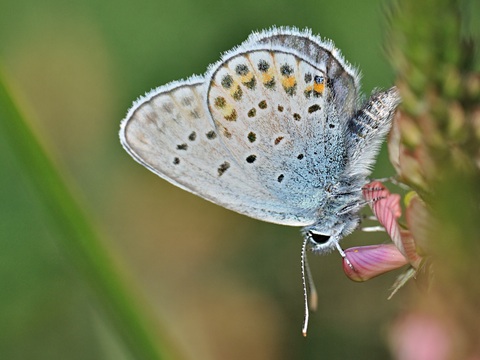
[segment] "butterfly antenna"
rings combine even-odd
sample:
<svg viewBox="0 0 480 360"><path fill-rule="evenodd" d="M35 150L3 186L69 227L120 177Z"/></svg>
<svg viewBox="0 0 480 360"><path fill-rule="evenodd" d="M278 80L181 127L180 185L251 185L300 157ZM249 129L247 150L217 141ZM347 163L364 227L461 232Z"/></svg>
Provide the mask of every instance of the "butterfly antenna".
<svg viewBox="0 0 480 360"><path fill-rule="evenodd" d="M315 311L317 307L318 297L316 289L308 262L306 254L306 245L309 238L305 238L302 247L301 263L302 269L302 281L304 297L304 303L305 307L303 327L302 328L302 332L303 336L307 337L307 332L309 317L309 308ZM310 292L310 296L308 296L308 289ZM310 307L309 304L309 298L310 300ZM308 288L306 287L308 282Z"/></svg>

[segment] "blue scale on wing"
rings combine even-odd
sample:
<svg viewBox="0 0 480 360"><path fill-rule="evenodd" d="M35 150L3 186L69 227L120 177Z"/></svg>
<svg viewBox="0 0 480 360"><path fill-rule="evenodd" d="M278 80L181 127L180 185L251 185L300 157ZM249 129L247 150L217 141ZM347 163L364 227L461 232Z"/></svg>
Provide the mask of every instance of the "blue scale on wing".
<svg viewBox="0 0 480 360"><path fill-rule="evenodd" d="M287 208L292 209L304 214L306 218L316 218L316 212L325 198L325 187L336 178L343 169L341 165L345 151L342 136L346 122L342 123L336 115L335 106L332 102L328 103L328 89L326 85L325 64L312 64L296 55L283 51L266 49L251 51L227 58L213 73L208 94L208 106L216 127L223 142L237 162L243 169L245 181L254 182L264 187L266 191L277 197L280 203L288 204ZM331 111L327 120L325 109Z"/></svg>

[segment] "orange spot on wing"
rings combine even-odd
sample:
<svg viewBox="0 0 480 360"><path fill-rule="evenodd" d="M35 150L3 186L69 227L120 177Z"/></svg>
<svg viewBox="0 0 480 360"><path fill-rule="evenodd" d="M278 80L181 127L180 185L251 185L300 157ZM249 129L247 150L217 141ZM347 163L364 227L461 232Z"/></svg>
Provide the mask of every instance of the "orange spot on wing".
<svg viewBox="0 0 480 360"><path fill-rule="evenodd" d="M282 85L286 88L290 88L294 86L295 86L296 82L296 78L294 76L290 76L285 78L282 80Z"/></svg>
<svg viewBox="0 0 480 360"><path fill-rule="evenodd" d="M319 84L316 84L315 82L314 87L314 91L318 93L323 93L324 89L324 85L323 83Z"/></svg>
<svg viewBox="0 0 480 360"><path fill-rule="evenodd" d="M254 76L250 71L249 73L240 77L241 82L243 83L247 83L251 81Z"/></svg>
<svg viewBox="0 0 480 360"><path fill-rule="evenodd" d="M262 76L262 82L265 83L266 83L272 80L273 76L269 73L263 73Z"/></svg>

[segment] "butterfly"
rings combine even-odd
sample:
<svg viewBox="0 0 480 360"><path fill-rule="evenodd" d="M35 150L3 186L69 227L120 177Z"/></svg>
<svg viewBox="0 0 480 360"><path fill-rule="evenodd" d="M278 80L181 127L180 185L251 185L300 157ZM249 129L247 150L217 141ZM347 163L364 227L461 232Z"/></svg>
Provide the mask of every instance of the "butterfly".
<svg viewBox="0 0 480 360"><path fill-rule="evenodd" d="M295 28L274 28L252 33L245 42L226 53L201 76L195 76L158 87L135 101L121 125L120 137L123 147L135 160L168 182L221 206L256 219L278 224L303 227L302 270L306 311L303 331L305 335L308 319L306 273L311 291L313 287L305 253L307 249L315 253L324 253L336 249L345 256L338 242L354 230L360 222L359 211L367 203L362 197L362 187L366 184L380 147L391 126L392 117L400 100L396 87L374 93L367 101L361 102L359 71L346 62L332 42L313 35L310 30L299 30Z"/></svg>

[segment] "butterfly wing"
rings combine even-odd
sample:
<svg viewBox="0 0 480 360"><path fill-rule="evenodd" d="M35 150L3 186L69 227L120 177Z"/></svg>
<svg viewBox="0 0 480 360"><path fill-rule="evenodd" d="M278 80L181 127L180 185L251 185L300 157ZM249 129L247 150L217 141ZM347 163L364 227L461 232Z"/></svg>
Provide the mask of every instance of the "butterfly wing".
<svg viewBox="0 0 480 360"><path fill-rule="evenodd" d="M223 146L221 137L212 124L206 109L204 78L193 78L185 82L176 82L159 88L137 101L129 112L121 127L120 136L122 145L135 160L162 178L181 188L234 211L266 221L290 225L304 225L307 221L301 218L292 216L286 218L283 214L288 213L275 196L262 186L245 178L241 167L237 166L228 149Z"/></svg>
<svg viewBox="0 0 480 360"><path fill-rule="evenodd" d="M325 155L320 147L313 143L316 139L321 139L324 133L323 126L325 122L323 90L324 82L324 73L320 70L288 53L282 53L275 51L257 50L232 56L219 66L212 75L208 95L208 107L220 136L248 180L260 184L270 193L274 194L291 207L303 209L312 207L305 204L306 196L312 186L322 188L320 169L309 169L314 150L320 158ZM314 95L314 76L318 79L317 91ZM314 171L316 175L309 179L307 169ZM308 82L299 78L302 74L307 78ZM311 186L307 182L312 181Z"/></svg>
<svg viewBox="0 0 480 360"><path fill-rule="evenodd" d="M334 74L340 78L349 79L350 83L345 83L347 93L341 101L337 96L334 80L327 77L334 61L328 59L333 56L326 49L321 61L313 63L294 50L274 42L248 44L229 53L213 68L208 95L208 106L216 127L225 144L249 178L265 187L293 209L301 209L303 216L313 221L319 217L323 205L342 175L347 165L347 150L345 140L350 114L355 108L346 109L338 107L348 99L356 96L356 87L351 74ZM300 37L291 35L296 39Z"/></svg>
<svg viewBox="0 0 480 360"><path fill-rule="evenodd" d="M325 64L325 70L329 83L330 101L335 104L336 112L342 120L348 122L347 130L345 136L348 162L344 177L349 178L357 177L362 178L369 176L380 147L391 126L391 121L400 99L396 88L378 92L372 95L361 107L358 100L360 85L360 75L356 69L346 62L340 52L331 41L324 41L318 37L312 35L310 30L301 31L282 28L274 29L252 34L243 45L250 47L260 44L272 47L282 47L297 51L306 59L315 64Z"/></svg>
<svg viewBox="0 0 480 360"><path fill-rule="evenodd" d="M253 35L241 46L224 55L221 61L211 67L204 78L196 77L184 82L177 82L158 88L135 103L122 124L121 143L134 159L161 177L177 186L234 211L262 220L282 224L299 226L310 225L318 219L324 201L346 166L347 153L344 141L350 114L354 111L357 92L355 73L342 59L333 55L334 49L332 43L324 43L306 33L282 29Z"/></svg>
<svg viewBox="0 0 480 360"><path fill-rule="evenodd" d="M312 35L310 30L299 31L295 29L283 28L275 28L270 30L254 33L249 37L243 45L248 47L254 44L260 44L264 46L277 48L281 47L295 51L308 61L314 64L324 64L325 68L325 72L329 82L331 98L342 118L348 119L355 113L358 106L358 101L360 86L359 82L361 77L357 69L351 66L343 57L340 52L330 40L323 40L317 36Z"/></svg>

